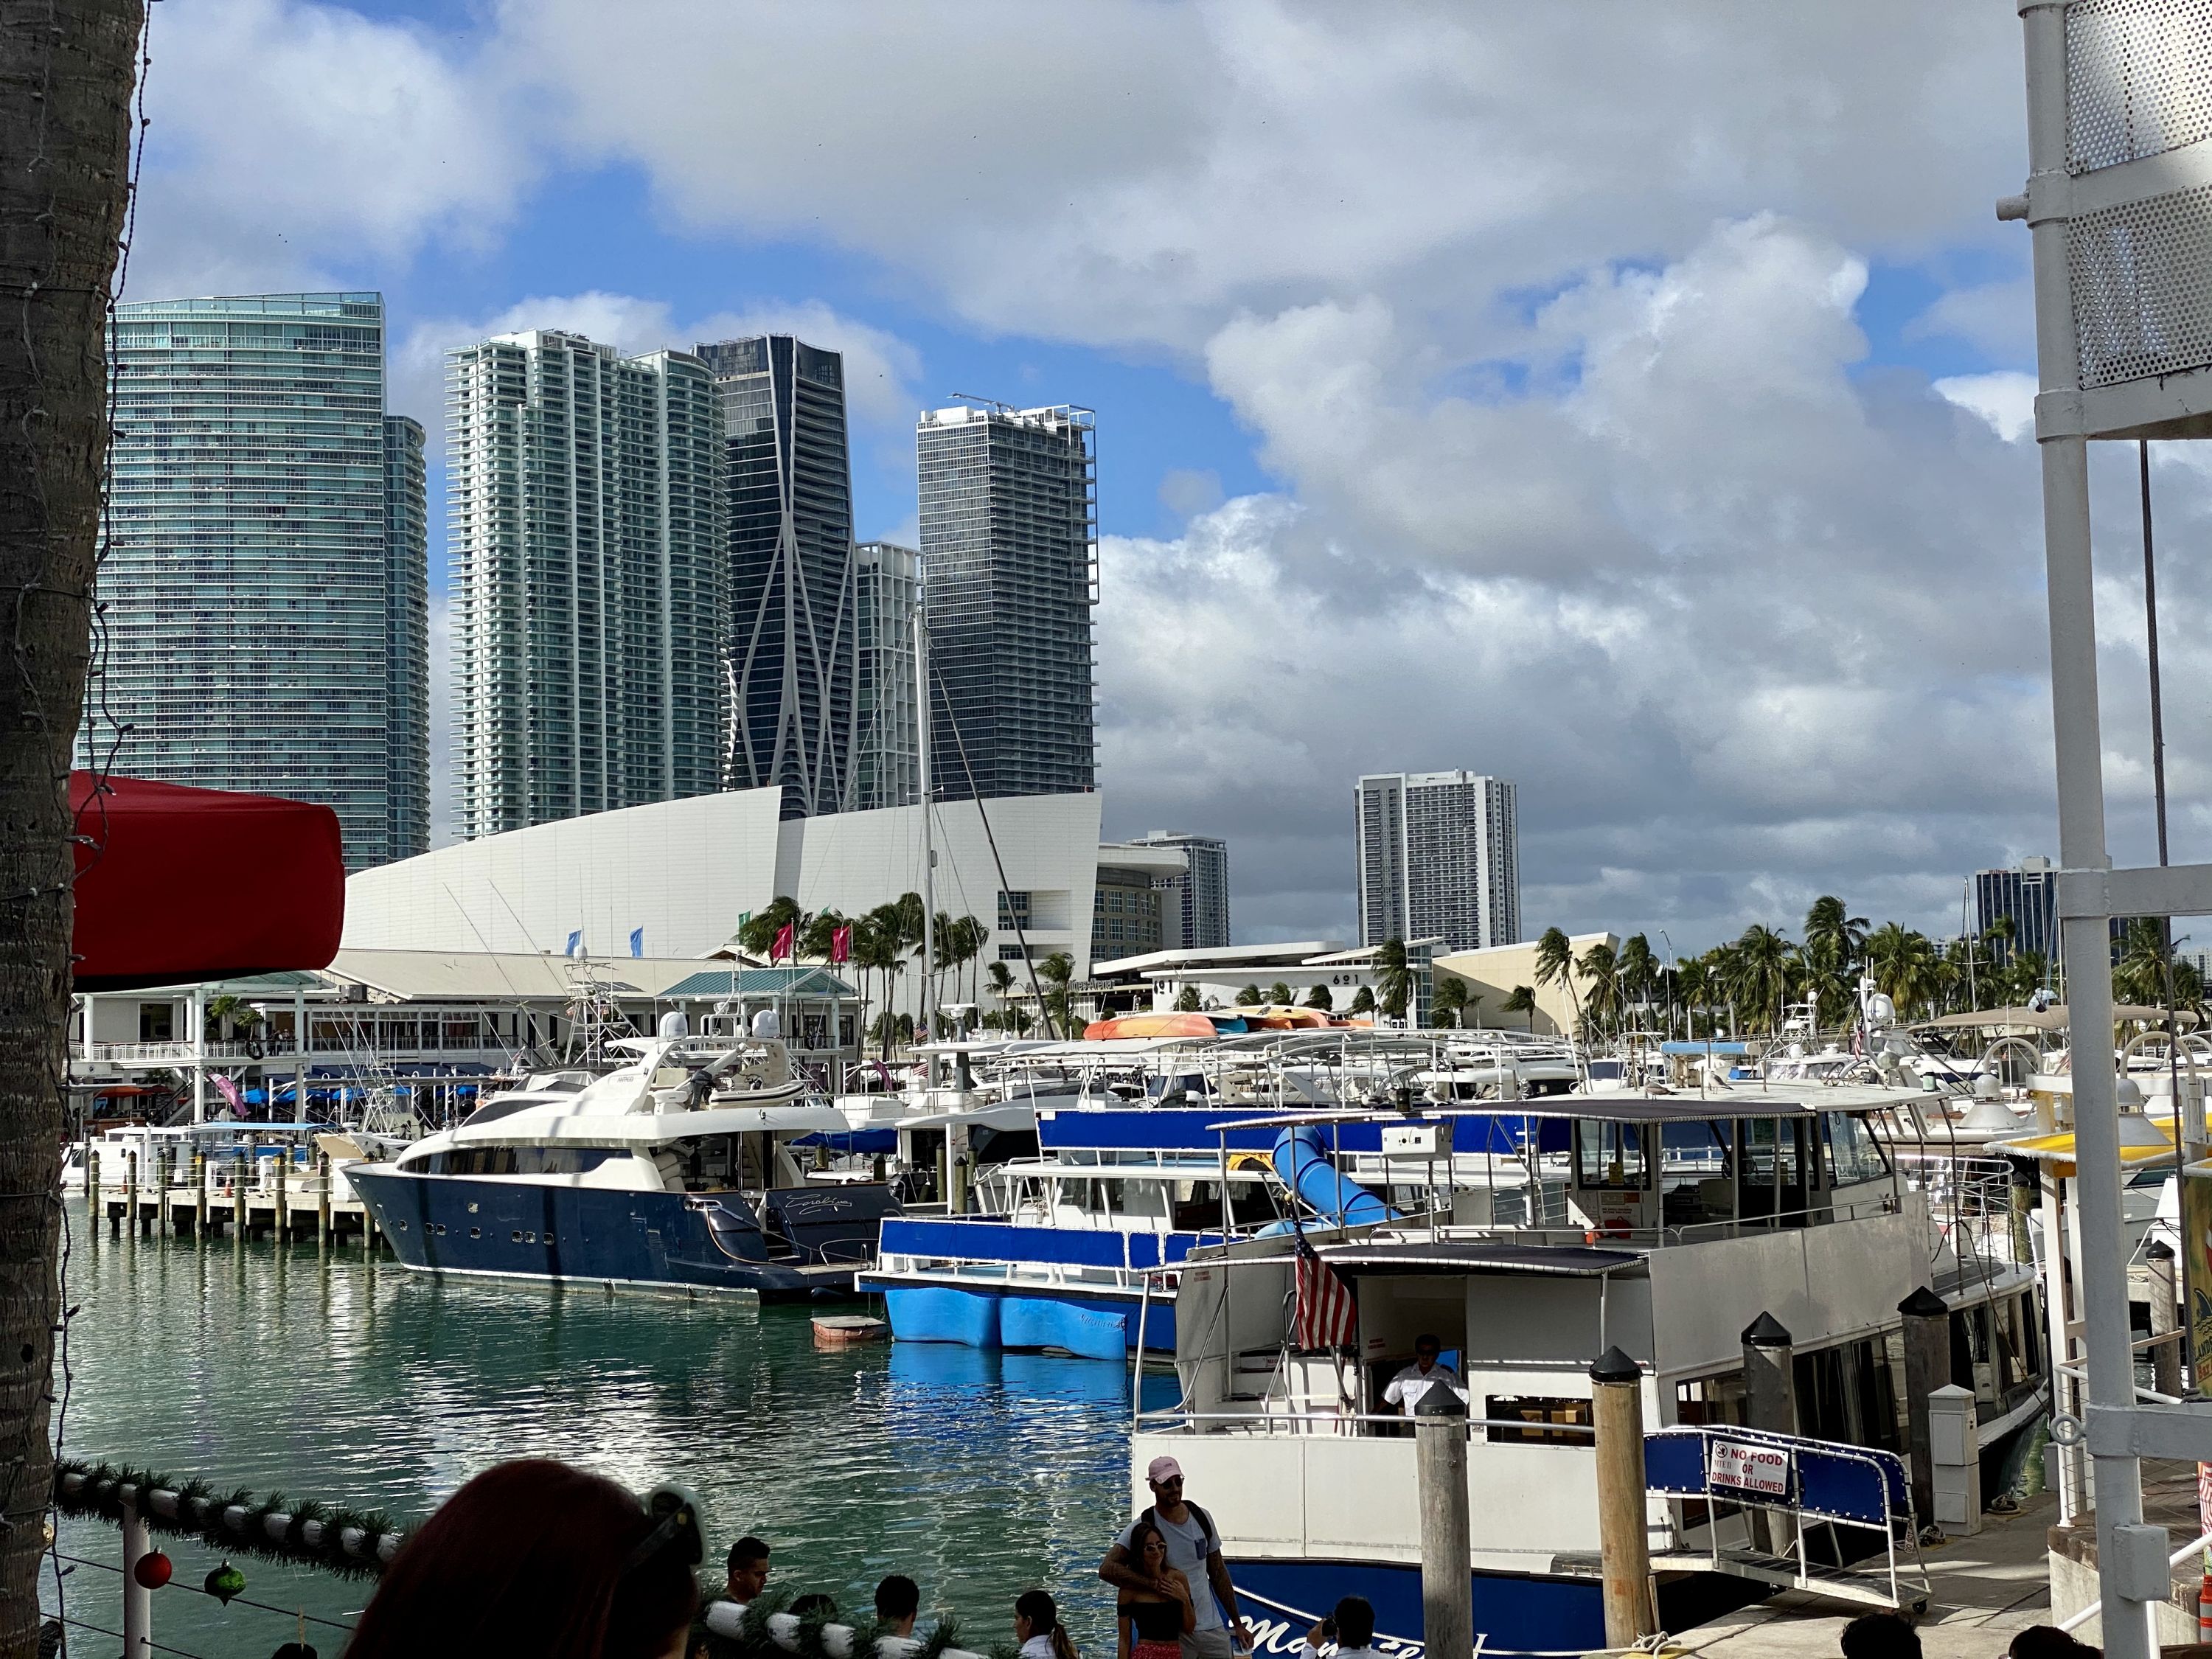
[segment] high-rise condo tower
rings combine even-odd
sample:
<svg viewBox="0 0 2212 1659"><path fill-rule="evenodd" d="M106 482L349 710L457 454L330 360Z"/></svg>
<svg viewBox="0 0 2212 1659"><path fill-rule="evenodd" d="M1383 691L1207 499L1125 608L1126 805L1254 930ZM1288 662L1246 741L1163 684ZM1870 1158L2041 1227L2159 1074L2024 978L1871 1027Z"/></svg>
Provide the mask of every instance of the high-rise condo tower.
<svg viewBox="0 0 2212 1659"><path fill-rule="evenodd" d="M669 350L628 358L577 334L545 331L501 337L447 354L454 798L459 831L466 839L600 811L708 793L718 787L723 707L719 652L725 608L721 428L711 374L697 357Z"/></svg>
<svg viewBox="0 0 2212 1659"><path fill-rule="evenodd" d="M1444 951L1484 948L1520 941L1516 784L1462 771L1363 775L1355 786L1361 944L1376 945L1392 939L1440 939Z"/></svg>
<svg viewBox="0 0 2212 1659"><path fill-rule="evenodd" d="M727 446L727 552L730 610L725 650L732 708L722 760L724 787L745 788L781 784L787 817L834 811L853 805L857 621L851 486L842 356L781 335L702 343L697 355L711 369L720 399Z"/></svg>
<svg viewBox="0 0 2212 1659"><path fill-rule="evenodd" d="M858 545L856 592L858 623L854 808L862 810L915 805L919 799L919 741L914 620L921 590L919 554L888 542L867 542Z"/></svg>
<svg viewBox="0 0 2212 1659"><path fill-rule="evenodd" d="M920 523L933 672L931 766L939 799L1089 791L1095 787L1092 621L1098 586L1094 415L1072 405L1019 410L996 404L925 411L918 424Z"/></svg>
<svg viewBox="0 0 2212 1659"><path fill-rule="evenodd" d="M164 781L283 795L331 806L339 817L347 866L356 870L427 849L427 636L421 427L385 413L384 310L377 293L323 293L133 302L118 307L109 341L117 409L108 530L96 592L105 617L105 653L88 690L77 762Z"/></svg>

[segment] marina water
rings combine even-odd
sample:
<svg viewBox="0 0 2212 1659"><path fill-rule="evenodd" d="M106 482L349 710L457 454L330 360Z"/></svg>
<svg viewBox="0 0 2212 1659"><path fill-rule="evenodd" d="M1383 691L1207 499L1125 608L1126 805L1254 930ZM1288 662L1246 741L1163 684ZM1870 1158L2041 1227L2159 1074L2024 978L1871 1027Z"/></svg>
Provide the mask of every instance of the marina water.
<svg viewBox="0 0 2212 1659"><path fill-rule="evenodd" d="M830 1593L843 1613L866 1612L880 1577L903 1571L921 1585L926 1616L950 1610L976 1648L1011 1638L1012 1599L1040 1583L1056 1595L1083 1649L1111 1653L1110 1594L1094 1570L1127 1513L1128 1370L1109 1363L908 1343L817 1351L805 1306L763 1306L749 1297L678 1297L426 1277L359 1249L88 1236L82 1200L72 1199L66 1456L130 1463L161 1473L420 1518L477 1471L514 1456L559 1456L642 1490L662 1479L684 1482L704 1500L711 1534L706 1589L720 1589L720 1553L746 1531L771 1542L774 1585ZM175 1585L153 1595L154 1636L163 1646L214 1659L266 1656L293 1636L295 1620L198 1593L219 1557L201 1545L155 1537L176 1564ZM70 1619L120 1630L119 1533L106 1523L64 1521L61 1553L84 1560L63 1580ZM372 1587L305 1569L240 1556L250 1600L349 1622ZM334 1659L345 1632L310 1622L308 1641ZM108 1638L72 1631L88 1653L108 1650Z"/></svg>

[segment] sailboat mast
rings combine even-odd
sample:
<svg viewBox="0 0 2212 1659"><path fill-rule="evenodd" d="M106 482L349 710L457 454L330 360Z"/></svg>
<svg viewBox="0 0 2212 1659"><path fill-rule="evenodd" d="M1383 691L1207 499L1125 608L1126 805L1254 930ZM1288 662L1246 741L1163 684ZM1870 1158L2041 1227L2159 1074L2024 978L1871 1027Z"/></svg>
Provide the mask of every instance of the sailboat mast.
<svg viewBox="0 0 2212 1659"><path fill-rule="evenodd" d="M921 810L923 864L921 896L923 900L921 991L917 1024L934 1018L934 854L932 826L933 792L930 766L931 702L928 692L928 637L925 607L918 595L913 615L917 703L917 736L920 803Z"/></svg>

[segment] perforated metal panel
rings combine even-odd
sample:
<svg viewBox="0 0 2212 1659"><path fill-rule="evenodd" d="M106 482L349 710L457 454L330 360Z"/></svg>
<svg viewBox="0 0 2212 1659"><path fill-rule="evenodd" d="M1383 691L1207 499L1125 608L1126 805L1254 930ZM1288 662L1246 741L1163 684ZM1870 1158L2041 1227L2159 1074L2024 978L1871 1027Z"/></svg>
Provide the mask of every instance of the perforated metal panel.
<svg viewBox="0 0 2212 1659"><path fill-rule="evenodd" d="M2066 15L2069 171L2076 174L2119 164L2212 137L2212 6L2204 0L2076 0Z"/></svg>
<svg viewBox="0 0 2212 1659"><path fill-rule="evenodd" d="M2207 280L2212 250L2212 186L2200 186L2087 213L2071 221L2068 234L2069 263L2078 339L2081 385L2089 388L2169 374L2212 364L2212 280Z"/></svg>

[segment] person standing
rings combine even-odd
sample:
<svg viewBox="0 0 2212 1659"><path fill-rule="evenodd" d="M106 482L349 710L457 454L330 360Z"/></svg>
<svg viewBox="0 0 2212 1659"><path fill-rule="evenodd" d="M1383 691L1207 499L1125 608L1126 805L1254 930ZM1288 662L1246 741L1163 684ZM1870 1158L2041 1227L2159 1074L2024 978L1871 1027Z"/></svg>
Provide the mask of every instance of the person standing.
<svg viewBox="0 0 2212 1659"><path fill-rule="evenodd" d="M1192 1595L1194 1626L1179 1638L1183 1659L1231 1659L1232 1654L1251 1650L1251 1632L1238 1610L1234 1587L1220 1552L1219 1534L1208 1513L1184 1498L1184 1475L1175 1457L1164 1455L1152 1459L1146 1473L1155 1502L1115 1541L1099 1567L1099 1577L1122 1591L1171 1595L1162 1577L1146 1572L1131 1546L1139 1522L1153 1522L1165 1543L1167 1564L1182 1573Z"/></svg>
<svg viewBox="0 0 2212 1659"><path fill-rule="evenodd" d="M1449 1386L1464 1402L1468 1395L1462 1379L1452 1368L1440 1363L1441 1345L1438 1337L1425 1333L1415 1339L1415 1363L1401 1369L1385 1389L1383 1397L1387 1404L1398 1407L1406 1417L1413 1417L1419 1401L1433 1386Z"/></svg>
<svg viewBox="0 0 2212 1659"><path fill-rule="evenodd" d="M1164 1589L1121 1591L1117 1607L1117 1659L1181 1659L1182 1638L1193 1631L1195 1620L1192 1591L1185 1574L1168 1564L1166 1540L1156 1522L1140 1517L1130 1528L1130 1559Z"/></svg>

